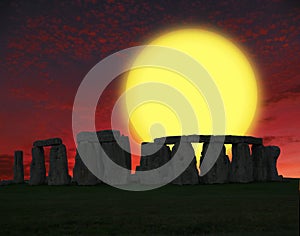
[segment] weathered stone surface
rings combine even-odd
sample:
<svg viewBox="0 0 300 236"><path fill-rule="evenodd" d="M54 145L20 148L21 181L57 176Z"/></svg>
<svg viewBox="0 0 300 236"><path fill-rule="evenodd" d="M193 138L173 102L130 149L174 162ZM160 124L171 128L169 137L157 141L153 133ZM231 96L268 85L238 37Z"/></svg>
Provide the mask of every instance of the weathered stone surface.
<svg viewBox="0 0 300 236"><path fill-rule="evenodd" d="M141 154L140 165L137 169L137 171L146 171L156 169L162 166L166 163L171 159L171 152L169 147L164 145L159 145L155 143L143 143L141 147ZM166 182L167 178L171 178L172 172L173 172L171 168L170 168L165 171L158 170L158 178L149 179L145 179L145 177L141 174L143 173L137 173L140 179L140 183L143 184L156 184Z"/></svg>
<svg viewBox="0 0 300 236"><path fill-rule="evenodd" d="M265 154L265 147L262 145L253 145L252 148L253 167L253 175L254 181L267 181L267 160Z"/></svg>
<svg viewBox="0 0 300 236"><path fill-rule="evenodd" d="M46 180L46 171L45 164L44 151L42 147L33 147L32 150L32 161L30 167L30 179L29 184L32 185L38 185L45 184Z"/></svg>
<svg viewBox="0 0 300 236"><path fill-rule="evenodd" d="M85 178L79 180L82 184L78 183L83 186L85 181L89 185L93 185L99 183L99 181L92 177L95 175L97 179L98 178L102 179L104 176L104 161L102 158L102 153L104 152L100 146L100 142L80 142L77 148L80 155L80 157L84 164L86 168L85 170L84 166L82 170L81 176Z"/></svg>
<svg viewBox="0 0 300 236"><path fill-rule="evenodd" d="M110 142L115 141L115 140L120 138L120 131L114 130L104 130L102 131L97 131L96 134L93 132L80 132L77 136L77 143L85 141L92 142Z"/></svg>
<svg viewBox="0 0 300 236"><path fill-rule="evenodd" d="M169 147L164 145L160 145L153 143L146 143L141 146L141 153L140 170L142 171L146 170L150 170L158 168L166 163L170 160L171 156L171 152Z"/></svg>
<svg viewBox="0 0 300 236"><path fill-rule="evenodd" d="M23 151L15 151L14 154L14 183L18 183L16 184L23 183L24 181L24 175L23 158Z"/></svg>
<svg viewBox="0 0 300 236"><path fill-rule="evenodd" d="M102 147L108 157L117 164L122 167L127 168L127 157L123 149L115 142L109 142L105 143L102 143Z"/></svg>
<svg viewBox="0 0 300 236"><path fill-rule="evenodd" d="M201 155L201 164L205 158L214 158L210 156L207 156L207 151L208 145L211 145L214 157L218 156L217 160L213 166L209 171L208 173L201 177L200 176L200 181L201 183L210 184L214 184L218 183L219 184L223 183L227 183L229 180L230 162L228 157L226 154L226 150L224 145L222 145L222 149L220 153L219 151L218 153L217 148L215 143L208 144L210 143L204 143L203 148ZM201 167L200 165L200 169L201 171Z"/></svg>
<svg viewBox="0 0 300 236"><path fill-rule="evenodd" d="M62 140L59 138L50 138L52 139L43 140L39 140L34 142L33 145L34 147L38 147L51 146L58 145L62 144Z"/></svg>
<svg viewBox="0 0 300 236"><path fill-rule="evenodd" d="M101 183L101 181L93 174L90 171L86 166L82 160L77 150L75 158L75 164L73 170L73 181L79 185L95 185Z"/></svg>
<svg viewBox="0 0 300 236"><path fill-rule="evenodd" d="M105 143L101 143L102 149L103 151L99 150L101 151L101 159L103 160L104 168L104 173L105 177L110 176L109 180L113 182L111 183L119 184L123 184L127 183L127 180L128 176L125 177L123 171L121 174L121 170L116 166L110 164L109 161L105 160L103 156L106 154L106 156L110 159L116 164L128 170L130 169L129 164L129 157L128 153L121 148L117 142L103 142ZM112 177L112 173L119 173L113 176Z"/></svg>
<svg viewBox="0 0 300 236"><path fill-rule="evenodd" d="M279 176L278 175L277 168L276 166L277 160L280 154L280 148L276 146L268 146L266 147L265 148L265 153L267 164L267 180L272 181L281 181L283 177Z"/></svg>
<svg viewBox="0 0 300 236"><path fill-rule="evenodd" d="M51 147L50 152L49 174L48 177L48 185L66 185L70 184L71 178L68 173L68 163L67 159L66 148L64 144L60 144L62 145L53 146Z"/></svg>
<svg viewBox="0 0 300 236"><path fill-rule="evenodd" d="M87 168L100 179L110 184L121 185L127 183L128 174L131 163L131 156L125 151L120 147L116 141L99 143L100 142L91 142L83 141L78 143L78 147L77 148ZM124 145L129 145L129 141L124 138L119 142L124 142ZM125 169L120 169L119 165L120 166Z"/></svg>
<svg viewBox="0 0 300 236"><path fill-rule="evenodd" d="M232 147L232 159L230 175L230 181L233 182L245 183L252 182L253 180L253 161L250 155L250 150L248 144L244 143L239 143L237 144L233 144Z"/></svg>
<svg viewBox="0 0 300 236"><path fill-rule="evenodd" d="M207 142L223 142L226 144L236 144L240 143L255 144L262 144L262 139L249 136L235 136L229 135L223 136L219 135L215 136L209 135L188 135L186 136L173 136L158 138L154 139L155 144L156 143L163 144L163 143L168 144L174 144L180 142L196 143Z"/></svg>
<svg viewBox="0 0 300 236"><path fill-rule="evenodd" d="M183 173L180 174L176 179L172 181L173 184L182 185L189 185L198 184L199 182L199 178L198 171L196 165L196 160L194 150L191 144L189 143L181 143L180 146L180 150L179 147L179 143L176 143L173 148L171 154L171 158L174 158L175 153L176 154L177 160L173 166L173 173L178 173L181 166L182 166L185 161L191 157L193 157L193 158L191 162Z"/></svg>

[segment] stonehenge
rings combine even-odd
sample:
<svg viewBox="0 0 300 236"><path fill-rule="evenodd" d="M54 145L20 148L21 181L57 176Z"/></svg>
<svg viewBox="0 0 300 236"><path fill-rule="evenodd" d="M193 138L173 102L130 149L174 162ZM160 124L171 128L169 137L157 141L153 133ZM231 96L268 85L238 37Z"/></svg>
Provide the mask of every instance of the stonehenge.
<svg viewBox="0 0 300 236"><path fill-rule="evenodd" d="M141 165L137 167L136 172L137 170L136 176L139 181L142 184L146 184L150 182L138 173L140 172L138 171L147 171L159 168L160 167L167 163L171 158L171 151L169 147L164 145L160 145L153 143L148 143L144 142L141 146L141 159L140 161ZM172 170L168 170L164 173L161 171L159 171L159 177L162 181L166 180L168 176L172 174ZM153 180L154 184L156 180Z"/></svg>
<svg viewBox="0 0 300 236"><path fill-rule="evenodd" d="M218 156L218 157L215 163L211 169L209 170L207 174L201 177L200 178L200 183L211 184L218 184L225 183L229 182L230 165L230 161L228 156L226 154L226 150L224 145L222 145L222 147L221 152L218 152L217 148L215 144L216 143L212 143L211 142L213 154L212 152L210 155L214 155ZM203 148L201 153L200 166L201 164L205 158L212 158L209 156L207 156L207 150L209 143L207 143L207 142L203 144Z"/></svg>
<svg viewBox="0 0 300 236"><path fill-rule="evenodd" d="M50 138L52 139L42 140L38 140L33 143L33 146L36 147L40 147L53 146L62 144L62 140L59 138Z"/></svg>
<svg viewBox="0 0 300 236"><path fill-rule="evenodd" d="M252 182L253 180L253 159L250 154L250 149L248 144L244 143L239 143L235 144L232 144L232 159L230 173L230 182L238 182L245 183Z"/></svg>
<svg viewBox="0 0 300 236"><path fill-rule="evenodd" d="M274 181L278 181L282 180L282 176L278 176L278 174L276 166L277 160L280 154L280 148L276 146L268 146L266 147L265 148L265 155L267 163L267 180Z"/></svg>
<svg viewBox="0 0 300 236"><path fill-rule="evenodd" d="M171 182L174 184L181 185L192 184L190 185L198 184L199 182L199 178L198 171L196 167L196 159L193 147L192 147L191 143L182 143L179 149L179 144L177 141L174 146L172 150L171 156L173 159L173 156L178 155L178 157L179 161L175 162L175 165L173 165L173 169L175 173L177 173L182 161L186 158L186 156L192 157L192 160L186 169L176 178Z"/></svg>
<svg viewBox="0 0 300 236"><path fill-rule="evenodd" d="M43 147L33 147L32 150L32 161L30 165L30 177L29 184L32 185L41 185L46 183L46 171L45 162L44 151Z"/></svg>
<svg viewBox="0 0 300 236"><path fill-rule="evenodd" d="M32 155L32 161L30 167L30 176L29 185L40 185L44 184L53 185L66 185L70 183L71 179L68 172L68 164L66 150L65 146L60 138L52 138L54 139L40 140L33 142ZM44 151L44 147L51 146L50 152L49 171L48 178L46 178L45 156Z"/></svg>
<svg viewBox="0 0 300 236"><path fill-rule="evenodd" d="M223 136L201 135L174 136L157 138L152 142L144 142L141 146L141 153L140 164L136 169L136 173L131 175L131 158L129 138L116 130L104 130L95 132L80 132L77 136L77 147L73 172L73 178L69 175L67 153L66 147L60 138L55 138L33 142L29 185L68 185L72 183L79 185L95 185L103 183L117 184L157 184L157 180L167 184L171 180L171 184L182 185L211 184L260 182L271 181L282 181L282 176L278 175L276 164L280 153L280 148L276 146L264 146L261 138L246 136L235 136L229 135ZM14 174L13 183L24 183L23 151L15 151L13 168ZM197 163L192 143L203 143L199 166ZM156 170L157 179L152 181L144 177L142 172ZM45 156L44 147L50 147L48 176L46 176ZM227 157L225 144L231 144L232 160ZM203 169L206 162L211 164L207 170ZM119 175L124 169L127 175ZM162 172L161 166L167 167ZM169 161L171 165L166 165Z"/></svg>
<svg viewBox="0 0 300 236"><path fill-rule="evenodd" d="M70 183L71 179L71 178L68 173L68 163L67 159L66 148L64 144L58 144L60 145L55 145L51 147L50 152L49 175L48 173L48 185L66 185Z"/></svg>
<svg viewBox="0 0 300 236"><path fill-rule="evenodd" d="M94 185L102 182L93 174L95 174L103 178L107 178L118 170L116 164L128 170L131 170L131 159L129 138L120 134L120 132L115 130L103 130L95 133L91 132L82 132L77 135L77 140L79 152L77 151L75 162L75 166L73 170L74 180L78 185ZM110 178L110 182L117 184L125 184L128 180L125 178L119 178L116 174L114 178ZM112 165L108 159L114 162L116 165ZM84 154L83 159L79 153Z"/></svg>
<svg viewBox="0 0 300 236"><path fill-rule="evenodd" d="M181 145L189 145L192 143L204 143L200 159L200 171L203 160L213 158L213 156L217 158L211 169L203 176L199 177L199 183L208 184L212 184L232 182L239 183L247 183L255 181L281 181L282 177L278 175L276 165L280 152L280 148L275 146L270 146L264 147L262 138L258 138L249 136L238 136L228 135L224 136L200 135L189 135L185 136L177 136L163 137L154 139L154 143L166 146L174 144L175 149L176 145L181 142ZM181 175L190 180L184 181L178 181L178 178L171 183L175 184L196 184L196 178L191 170L196 170L196 161L193 159L190 165ZM229 158L226 154L226 150L224 144L232 144L232 161L230 162ZM145 162L141 157L140 170L144 169ZM211 156L207 156L207 150L209 144L212 151ZM217 151L216 147L218 143L222 145L221 152ZM187 151L183 154L179 154L185 156L192 155ZM155 162L157 158L153 158L152 162ZM161 156L162 159L168 158L167 156L163 157ZM148 159L147 165L155 165L148 163ZM252 146L250 150L250 145Z"/></svg>
<svg viewBox="0 0 300 236"><path fill-rule="evenodd" d="M17 150L14 154L14 183L19 184L24 182L24 175L23 158L23 151Z"/></svg>
<svg viewBox="0 0 300 236"><path fill-rule="evenodd" d="M96 185L102 182L95 176L95 175L91 173L82 160L78 152L76 150L75 163L73 170L73 182L74 182L79 185Z"/></svg>

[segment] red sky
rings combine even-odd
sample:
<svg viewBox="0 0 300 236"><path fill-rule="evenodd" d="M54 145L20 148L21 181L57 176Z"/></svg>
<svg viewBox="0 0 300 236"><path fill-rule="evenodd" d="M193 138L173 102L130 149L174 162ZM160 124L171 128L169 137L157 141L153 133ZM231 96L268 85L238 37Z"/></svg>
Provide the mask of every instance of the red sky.
<svg viewBox="0 0 300 236"><path fill-rule="evenodd" d="M1 35L0 42L0 77L0 179L12 178L13 151L20 149L24 151L25 175L29 176L29 166L31 159L31 147L34 140L60 136L67 146L70 170L74 167L75 145L72 139L72 127L71 118L73 101L79 84L89 70L99 61L114 52L132 46L141 45L158 33L174 27L194 26L211 28L230 36L237 43L246 50L254 63L260 76L264 92L262 99L261 115L255 130L249 134L264 138L266 145L279 145L282 151L278 163L279 174L291 177L300 177L300 124L299 120L300 116L300 8L296 1L174 1L169 0L161 2L147 1L136 3L130 0L118 1L37 1L11 1L5 0L0 2L1 15L0 28ZM97 128L102 129L110 128L110 115L114 102L118 97L119 80L107 88L101 100L97 115Z"/></svg>

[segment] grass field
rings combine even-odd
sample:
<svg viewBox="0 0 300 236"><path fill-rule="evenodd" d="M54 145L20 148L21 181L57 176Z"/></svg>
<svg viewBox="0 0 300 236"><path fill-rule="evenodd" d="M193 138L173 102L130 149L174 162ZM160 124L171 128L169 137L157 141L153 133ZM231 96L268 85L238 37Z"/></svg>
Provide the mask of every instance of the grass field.
<svg viewBox="0 0 300 236"><path fill-rule="evenodd" d="M41 186L13 185L0 187L0 235L7 235L205 235L209 234L214 235L298 235L299 221L299 211L298 180L292 180L284 183L264 183L242 184L179 186L170 185L153 191L141 192L131 192L119 190L106 185L94 186Z"/></svg>

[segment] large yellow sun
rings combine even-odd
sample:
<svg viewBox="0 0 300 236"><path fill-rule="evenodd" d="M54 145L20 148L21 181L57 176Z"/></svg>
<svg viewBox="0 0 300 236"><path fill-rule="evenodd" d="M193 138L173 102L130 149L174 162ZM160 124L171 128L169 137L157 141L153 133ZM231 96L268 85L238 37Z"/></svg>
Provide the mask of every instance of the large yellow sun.
<svg viewBox="0 0 300 236"><path fill-rule="evenodd" d="M130 117L130 124L135 133L135 139L138 141L150 141L158 137L176 135L199 134L213 134L210 106L206 99L200 91L182 75L168 69L152 67L147 66L142 68L131 70L128 74L126 82L126 91L132 90L130 95L126 96L126 101L127 111ZM194 28L190 29L180 29L165 33L150 41L147 45L155 45L169 47L183 52L194 59L203 66L212 78L218 89L224 105L226 130L225 128L224 134L240 135L245 135L253 123L258 105L258 85L254 71L245 54L232 42L222 35L206 30ZM155 55L146 51L142 51L135 61L141 60L146 57L152 57L154 61L160 55ZM197 120L197 130L194 125L190 125L191 114L188 112L192 109ZM137 107L136 100L143 101ZM187 103L191 109L187 109ZM138 85L144 86L134 87Z"/></svg>

